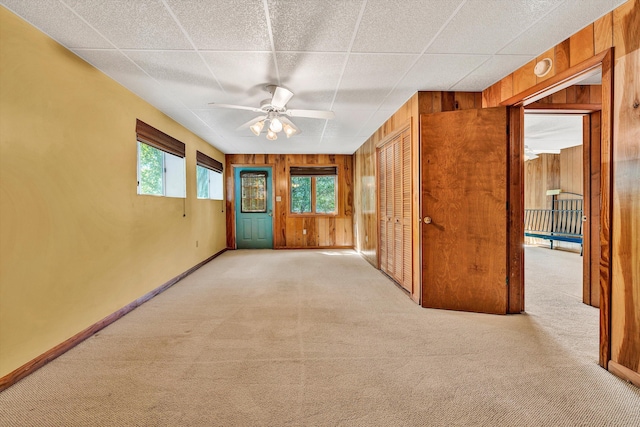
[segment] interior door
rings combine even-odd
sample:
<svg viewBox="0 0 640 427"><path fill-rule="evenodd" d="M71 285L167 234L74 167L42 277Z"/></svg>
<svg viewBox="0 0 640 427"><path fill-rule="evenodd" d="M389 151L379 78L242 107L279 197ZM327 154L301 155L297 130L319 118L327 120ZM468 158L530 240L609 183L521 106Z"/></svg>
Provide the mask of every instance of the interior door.
<svg viewBox="0 0 640 427"><path fill-rule="evenodd" d="M236 245L238 249L258 249L273 248L272 184L272 171L270 167L239 167L235 169L236 231Z"/></svg>
<svg viewBox="0 0 640 427"><path fill-rule="evenodd" d="M508 306L507 255L507 183L508 111L506 107L458 111L421 115L422 232L423 268L422 291L422 305L426 307L490 313L505 314Z"/></svg>

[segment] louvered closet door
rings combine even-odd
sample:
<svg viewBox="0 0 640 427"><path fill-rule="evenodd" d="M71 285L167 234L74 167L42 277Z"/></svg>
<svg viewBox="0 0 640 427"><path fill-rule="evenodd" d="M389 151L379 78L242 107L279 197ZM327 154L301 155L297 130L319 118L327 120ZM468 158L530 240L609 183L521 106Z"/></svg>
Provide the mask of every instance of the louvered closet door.
<svg viewBox="0 0 640 427"><path fill-rule="evenodd" d="M409 128L379 149L379 171L380 255L380 268L411 293L412 291L412 226L411 215L412 211L411 192L411 134Z"/></svg>
<svg viewBox="0 0 640 427"><path fill-rule="evenodd" d="M396 269L394 250L394 226L393 222L394 210L394 191L395 187L394 178L394 159L393 144L389 144L385 146L386 156L386 175L387 179L386 188L386 204L385 208L386 224L386 237L387 259L387 273L393 277Z"/></svg>
<svg viewBox="0 0 640 427"><path fill-rule="evenodd" d="M394 233L393 243L394 249L394 270L392 275L398 283L403 284L403 235L402 231L403 225L403 220L402 216L403 210L403 174L402 167L403 163L402 154L402 141L400 137L392 143L393 157L393 180L394 184L393 189L393 214L392 221Z"/></svg>
<svg viewBox="0 0 640 427"><path fill-rule="evenodd" d="M387 271L388 267L387 258L387 231L386 224L387 220L386 213L387 197L386 199L387 176L386 151L384 148L379 150L379 165L378 169L379 173L379 220L380 240L380 244L379 248L380 252L380 267L382 271Z"/></svg>
<svg viewBox="0 0 640 427"><path fill-rule="evenodd" d="M402 286L410 292L413 292L413 277L412 273L413 263L412 258L413 254L412 247L412 219L411 215L412 211L411 188L411 137L410 130L406 130L402 135L402 238L403 242L402 253L402 265L403 275Z"/></svg>

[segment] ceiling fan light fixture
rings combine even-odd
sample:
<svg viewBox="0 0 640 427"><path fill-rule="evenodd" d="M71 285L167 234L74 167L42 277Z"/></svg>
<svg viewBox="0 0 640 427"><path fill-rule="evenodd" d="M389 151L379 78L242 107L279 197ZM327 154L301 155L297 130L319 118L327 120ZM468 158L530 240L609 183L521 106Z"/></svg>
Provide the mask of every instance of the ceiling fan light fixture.
<svg viewBox="0 0 640 427"><path fill-rule="evenodd" d="M267 133L266 137L267 139L272 141L277 139L277 133L272 130L270 128Z"/></svg>
<svg viewBox="0 0 640 427"><path fill-rule="evenodd" d="M250 126L250 130L257 136L259 136L264 126L265 122L264 120L261 120Z"/></svg>
<svg viewBox="0 0 640 427"><path fill-rule="evenodd" d="M297 130L293 127L288 124L284 123L283 128L284 132L287 137L288 138L296 134L297 132Z"/></svg>
<svg viewBox="0 0 640 427"><path fill-rule="evenodd" d="M283 125L281 121L276 117L275 117L271 119L270 123L269 130L275 133L282 131L283 127Z"/></svg>

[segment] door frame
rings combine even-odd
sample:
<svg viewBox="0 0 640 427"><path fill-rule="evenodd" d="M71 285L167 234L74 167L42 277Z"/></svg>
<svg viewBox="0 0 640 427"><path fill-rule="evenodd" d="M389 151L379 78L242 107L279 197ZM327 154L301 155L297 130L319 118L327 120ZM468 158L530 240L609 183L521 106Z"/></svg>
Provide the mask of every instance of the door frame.
<svg viewBox="0 0 640 427"><path fill-rule="evenodd" d="M600 323L599 364L607 370L611 355L611 249L612 229L611 225L612 211L612 153L613 109L613 47L602 52L502 102L498 105L512 107L508 173L509 227L509 241L508 250L510 283L509 290L509 308L516 310L521 303L524 308L524 180L524 148L522 143L523 137L524 106L574 84L601 69L602 75L600 170L600 248L599 270L600 298Z"/></svg>
<svg viewBox="0 0 640 427"><path fill-rule="evenodd" d="M275 224L276 210L275 197L275 178L274 174L275 168L274 164L232 164L226 165L231 172L227 177L227 214L226 218L227 240L227 249L237 249L236 230L236 207L237 201L235 197L235 177L237 168L271 168L271 175L272 183L270 191L270 195L272 199L273 213L271 218L272 224L272 247L275 248Z"/></svg>

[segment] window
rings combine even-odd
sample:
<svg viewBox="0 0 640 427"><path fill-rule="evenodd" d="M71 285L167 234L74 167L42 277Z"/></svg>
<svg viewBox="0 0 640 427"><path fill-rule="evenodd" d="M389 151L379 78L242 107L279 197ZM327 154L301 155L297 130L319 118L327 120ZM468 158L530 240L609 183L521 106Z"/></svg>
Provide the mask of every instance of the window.
<svg viewBox="0 0 640 427"><path fill-rule="evenodd" d="M337 167L290 167L290 177L291 213L299 213L333 214L337 213Z"/></svg>
<svg viewBox="0 0 640 427"><path fill-rule="evenodd" d="M186 198L185 173L185 148L184 144L139 120L136 125L136 132L138 143L138 194L183 198Z"/></svg>
<svg viewBox="0 0 640 427"><path fill-rule="evenodd" d="M241 180L241 213L263 213L267 211L267 184L267 173L262 171L257 172L241 172L240 176Z"/></svg>
<svg viewBox="0 0 640 427"><path fill-rule="evenodd" d="M197 198L202 199L206 199L223 200L223 189L222 164L197 150L196 156L197 160L196 172L197 182Z"/></svg>

